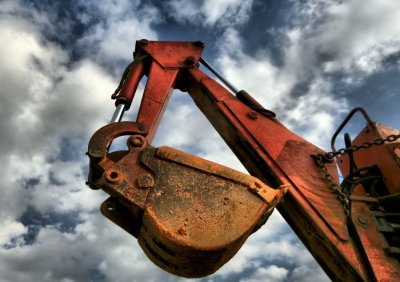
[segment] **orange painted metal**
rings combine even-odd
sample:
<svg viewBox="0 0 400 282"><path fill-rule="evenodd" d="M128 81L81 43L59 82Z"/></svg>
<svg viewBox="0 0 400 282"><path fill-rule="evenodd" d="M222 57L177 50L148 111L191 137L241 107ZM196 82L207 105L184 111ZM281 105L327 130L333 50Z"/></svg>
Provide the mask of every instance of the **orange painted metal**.
<svg viewBox="0 0 400 282"><path fill-rule="evenodd" d="M149 134L146 136L150 143L153 139L158 127L160 121L165 110L178 74L178 69L164 69L156 63L153 63L150 68L146 85L137 118L137 121L147 125L149 129Z"/></svg>
<svg viewBox="0 0 400 282"><path fill-rule="evenodd" d="M383 144L379 146L373 146L367 150L361 150L354 152L354 157L358 166L361 167L366 167L375 164L380 168L384 176L383 180L385 183L388 190L389 194L393 194L400 193L400 140L398 139L397 141ZM365 142L372 141L378 139L385 139L387 136L400 134L400 131L375 122L371 125L366 126L352 142L353 145L359 145ZM343 175L347 175L349 171L348 156L339 157L340 170L341 169Z"/></svg>
<svg viewBox="0 0 400 282"><path fill-rule="evenodd" d="M143 58L133 63L131 63L127 70L128 72L126 77L124 81L122 81L121 90L119 86L116 91L111 98L116 100L116 105L123 104L125 105L125 110L129 109L133 99L138 86L144 74L144 58Z"/></svg>
<svg viewBox="0 0 400 282"><path fill-rule="evenodd" d="M151 148L146 140L145 133L132 135L128 140L129 151L114 153L102 155L96 154L99 150L107 152L108 134L117 136L124 132L130 133L137 130L125 131L126 124L113 123L99 130L89 144L89 156L91 160L89 185L102 189L112 196L100 207L105 216L137 238L141 247L153 262L169 272L186 277L200 277L211 274L217 270L237 252L249 235L260 227L268 218L287 190L285 185L273 190L256 178L168 147Z"/></svg>
<svg viewBox="0 0 400 282"><path fill-rule="evenodd" d="M364 263L368 269L369 279L373 281L397 281L400 276L399 263L397 258L388 254L386 250L391 247L381 230L379 220L375 215L378 211L371 211L371 207L363 201L357 201L353 200L351 204L352 226L354 226L353 234L354 237L358 237L358 246L363 256Z"/></svg>
<svg viewBox="0 0 400 282"><path fill-rule="evenodd" d="M273 118L269 118L259 115L258 119L252 119L248 114L250 109L216 82L197 69L193 69L189 71L193 77L192 87L189 92L198 106L203 112L250 173L273 187L282 183L291 185L285 199L278 207L281 213L323 268L334 279L346 277L347 281L367 280L367 273L361 260L362 256L354 245L349 235L342 205L338 199L336 194L323 177L313 157L323 151L291 132ZM332 176L338 179L334 161L328 167Z"/></svg>
<svg viewBox="0 0 400 282"><path fill-rule="evenodd" d="M378 277L387 280L400 278L398 264L388 270L385 264L393 259L379 255L379 264L374 258L374 248L386 245L380 235L370 234L375 225L369 227L347 224L343 206L336 193L324 177L315 160L315 155L325 152L287 129L271 115L263 115L242 102L223 87L200 70L198 63L204 45L199 42L158 42L143 40L136 44L135 56L147 56L147 83L137 120L146 131L129 133L136 134L128 145L130 152L116 152L102 159L89 144L91 171L89 181L93 187L103 189L112 196L102 207L102 213L139 239L147 255L158 265L173 273L185 276L200 276L213 272L224 263L221 257L230 258L250 234L270 213L269 206L275 206L278 196L269 201L254 189L233 177L224 174L229 170L174 150L162 148L157 151L149 147L173 88L187 91L201 110L251 174L282 195L282 189L289 190L277 208L331 278L338 281L371 281ZM335 182L339 182L335 160L326 165ZM352 212L358 216L365 212L366 203L354 204ZM201 225L208 223L213 233L206 233L210 240L203 240ZM126 125L108 126L117 132ZM391 159L399 154L397 147L392 149ZM125 217L130 218L142 227L134 227ZM392 191L397 191L399 182L395 178ZM388 275L371 275L371 271L383 273L387 270ZM203 208L209 210L205 219L201 216ZM240 201L248 203L250 208L241 208ZM251 220L247 222L242 221L245 215L250 215ZM213 181L218 189L210 188L209 181ZM366 251L359 243L361 237L365 243ZM192 266L196 256L200 267ZM230 250L217 249L222 246L229 247ZM240 231L227 230L231 226ZM94 136L90 144L97 143ZM393 199L385 199L388 203Z"/></svg>
<svg viewBox="0 0 400 282"><path fill-rule="evenodd" d="M351 205L352 221L355 233L359 238L359 244L364 253L365 263L370 267L370 277L377 281L396 281L400 276L399 263L398 259L387 251L393 248L398 250L399 244L398 239L400 235L392 226L390 222L396 225L400 224L399 216L400 214L400 204L399 197L395 197L400 194L400 157L396 155L396 150L400 150L400 140L373 146L367 149L363 149L353 152L354 162L357 168L378 166L383 181L382 186L376 187L371 191L361 183L355 187L353 199ZM366 126L352 142L353 146L361 145L367 142L372 142L379 139L384 139L391 135L398 135L400 131L388 127L375 122L372 122ZM339 167L343 175L348 176L350 169L350 162L348 154L338 157ZM393 199L391 203L387 204L384 199ZM391 218L386 212L398 215ZM392 247L393 241L396 246ZM371 201L374 198L375 202Z"/></svg>

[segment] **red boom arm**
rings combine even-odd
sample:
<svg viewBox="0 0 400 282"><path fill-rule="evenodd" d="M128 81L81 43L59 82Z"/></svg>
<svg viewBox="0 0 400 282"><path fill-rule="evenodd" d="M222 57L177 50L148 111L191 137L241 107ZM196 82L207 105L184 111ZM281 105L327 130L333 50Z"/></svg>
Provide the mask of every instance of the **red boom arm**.
<svg viewBox="0 0 400 282"><path fill-rule="evenodd" d="M265 200L267 207L254 203L258 211L255 222L231 241L243 243L247 236L267 219L258 213L270 214L277 201L279 211L323 268L332 279L349 281L368 280L390 281L400 279L398 261L384 252L380 235L372 223L356 230L348 227L344 206L337 193L326 180L316 160L316 156L325 152L293 133L277 121L275 117L264 110L245 92L240 93L247 99L239 99L199 69L200 56L204 46L201 42L157 42L142 40L137 42L134 66L126 77L124 89L116 96L118 105L129 107L141 76L147 75L147 81L136 123L123 122L110 124L96 133L89 144L90 168L89 183L92 188L101 188L113 196L102 207L102 213L139 239L147 255L157 264L167 270L180 275L189 276L207 275L217 269L213 268L193 274L180 271L178 263L186 264L168 252L183 252L178 255L189 259L196 250L185 251L188 245L175 246L173 240L177 241L188 232L186 228L195 215L189 212L188 225L176 226L178 237L171 235L162 241L168 230L156 227L150 231L143 227L150 210L154 211L155 203L151 200L158 192L143 188L152 188L162 183L160 170L169 177L168 183L177 186L179 181L174 173L169 174L159 166L155 169L158 159L171 162L167 166L178 163L204 173L206 178L218 176L236 183L253 183L236 180L242 177L234 172L227 177L225 169L203 161L189 155L163 148L155 153L148 153L152 141L172 90L177 89L188 92L200 109L250 173L268 185L270 189L278 192L267 202L265 194L256 193L257 197ZM129 141L129 151L107 154L108 147L115 137L134 134ZM352 213L364 213L368 222L374 222L364 210L369 207L362 201L354 205ZM335 160L325 164L334 181L339 182ZM235 217L243 217L233 208L224 214L235 213ZM174 193L173 206L182 204ZM363 245L373 249L373 254L366 254ZM239 249L232 246L232 254L226 255L226 261ZM219 205L211 212L218 213L222 209ZM215 260L211 262L221 266L224 262ZM152 177L136 177L146 173ZM237 203L248 197L243 194ZM233 191L223 193L232 193L230 197L235 197ZM200 193L197 197L209 197ZM202 252L196 259L201 261ZM109 210L113 210L114 215L110 215ZM179 217L170 220L180 221ZM282 195L288 190L281 202ZM209 202L213 207L218 204Z"/></svg>

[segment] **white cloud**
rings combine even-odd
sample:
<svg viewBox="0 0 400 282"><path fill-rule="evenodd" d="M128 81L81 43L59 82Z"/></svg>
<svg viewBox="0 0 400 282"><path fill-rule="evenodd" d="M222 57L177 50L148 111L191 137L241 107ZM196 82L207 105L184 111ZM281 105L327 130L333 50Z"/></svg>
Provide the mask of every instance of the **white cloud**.
<svg viewBox="0 0 400 282"><path fill-rule="evenodd" d="M296 99L293 99L288 103L287 112L282 113L282 119L289 128L299 134L304 138L322 148L328 149L328 142L338 123L338 116L347 112L348 104L345 98L335 97L332 93L332 86L330 82L324 81L321 79L316 79L309 87L308 93Z"/></svg>
<svg viewBox="0 0 400 282"><path fill-rule="evenodd" d="M398 51L400 43L400 24L398 20L400 16L400 4L397 0L369 1L354 0L350 1L309 1L308 5L297 5L299 13L305 14L306 22L301 28L297 28L290 33L290 37L292 45L287 54L287 66L291 68L290 62L294 61L298 62L294 67L295 72L299 75L322 71L328 73L339 71L344 72L351 76L358 74L364 76L380 70L382 66L382 59L390 54Z"/></svg>
<svg viewBox="0 0 400 282"><path fill-rule="evenodd" d="M78 226L75 234L61 232L51 227L42 227L34 245L25 245L10 249L0 249L1 262L0 267L1 274L0 281L62 281L63 279L71 281L89 281L96 278L96 273L109 281L174 281L168 278L164 279L165 274L150 263L131 236L124 233L117 227L110 224L104 224L104 218L99 215L90 214L83 226Z"/></svg>
<svg viewBox="0 0 400 282"><path fill-rule="evenodd" d="M4 153L0 158L3 164L10 164L2 167L1 174L5 184L5 194L0 201L6 213L1 215L0 219L10 216L14 216L14 210L17 214L25 208L15 203L24 202L24 196L28 193L20 189L18 185L10 184L18 180L19 170L23 170L21 163L15 169L10 166L16 155L20 155L30 159L38 141L35 133L38 117L32 112L32 108L37 106L45 99L46 93L50 89L53 73L57 65L61 67L66 58L60 49L51 45L46 48L40 45L37 36L37 30L26 21L17 21L11 17L5 16L1 21L0 34L2 42L8 42L1 47L0 57L3 63L1 70L0 81L2 94L0 98L0 127L2 131L0 146ZM40 70L37 61L43 63L50 70ZM48 76L44 75L47 71L52 73ZM24 148L31 148L27 152ZM28 133L34 133L34 137Z"/></svg>
<svg viewBox="0 0 400 282"><path fill-rule="evenodd" d="M120 1L107 0L103 1L83 1L87 11L82 12L81 17L88 18L94 18L98 21L90 29L85 31L83 37L79 39L78 46L86 56L91 57L99 62L110 64L114 64L123 60L125 61L131 55L134 48L135 41L144 38L151 40L157 40L158 36L156 32L151 28L151 24L159 23L162 20L157 9L150 5L146 5L139 8L140 1Z"/></svg>
<svg viewBox="0 0 400 282"><path fill-rule="evenodd" d="M269 218L267 223L256 232L252 234L239 251L231 260L218 271L218 274L225 277L233 273L239 273L250 267L253 267L252 263L255 261L262 260L271 261L271 255L265 246L269 243L277 246L277 253L284 250L278 247L282 245L276 241L276 237L283 234L289 230L283 219L278 213L274 212Z"/></svg>
<svg viewBox="0 0 400 282"><path fill-rule="evenodd" d="M4 178L9 185L6 190L7 196L1 200L3 207L8 208L8 213L16 217L20 216L27 206L34 203L39 210L53 209L63 210L76 207L76 200L80 208L89 207L89 203L94 199L83 185L85 177L82 173L82 161L86 145L91 133L106 122L112 113L112 104L107 108L103 110L104 106L109 102L109 96L103 92L111 93L115 85L110 78L94 64L90 62L84 62L67 72L61 62L51 63L53 48L40 46L35 54L30 47L35 44L29 44L21 51L15 49L13 54L18 54L21 61L14 62L12 69L7 70L5 79L13 89L20 88L15 94L2 96L1 101L3 105L8 99L17 103L13 110L8 113L6 118L2 119L2 139L6 138L7 154L1 156L6 160L8 165L2 171ZM39 183L34 190L30 191L18 184L22 179L39 178ZM49 173L54 173L59 180L65 182L64 189L56 189L49 179ZM59 70L53 72L42 69L34 65L30 66L30 57L35 55L40 64ZM78 160L58 161L49 164L49 159L58 159L63 154L69 154L73 156L83 156ZM17 38L13 38L13 42L24 46ZM45 56L46 53L48 61L42 61L40 56ZM30 38L38 45L38 40ZM61 78L59 82L55 83L57 78ZM25 55L26 61L21 60ZM15 205L16 201L22 204ZM70 194L64 193L71 190ZM84 194L88 200L82 197Z"/></svg>
<svg viewBox="0 0 400 282"><path fill-rule="evenodd" d="M288 270L282 267L279 267L275 265L271 265L269 266L264 268L260 268L256 270L256 271L251 277L240 280L242 282L247 282L268 281L283 281L287 278Z"/></svg>
<svg viewBox="0 0 400 282"><path fill-rule="evenodd" d="M270 217L265 225L256 232L251 235L244 245L234 257L215 274L224 280L228 280L235 275L246 272L251 274L242 281L266 281L278 281L287 278L292 282L292 276L301 281L308 281L307 276L301 276L302 273L313 273L321 279L317 281L329 281L328 277L320 268L310 254L298 240L296 236L293 232L287 225L282 217L278 212L274 212ZM299 269L296 273L292 273L292 269ZM286 267L276 267L277 263ZM263 269L258 272L257 269ZM267 270L272 271L269 274Z"/></svg>
<svg viewBox="0 0 400 282"><path fill-rule="evenodd" d="M299 83L307 82L308 89L301 97L294 101L287 101L289 105L286 109L283 120L292 129L313 142L327 149L328 139L332 134L344 113L349 111L349 104L343 94L335 93L335 86L341 83L349 87L355 87L374 73L384 70L384 59L399 51L400 45L400 24L398 20L400 16L400 3L396 1L367 1L353 0L351 1L308 1L307 5L297 4L298 14L303 16L303 24L298 25L287 32L290 43L284 52L285 61L282 72ZM336 78L337 74L340 74L340 79Z"/></svg>
<svg viewBox="0 0 400 282"><path fill-rule="evenodd" d="M363 1L353 0L348 2L336 1L310 1L306 4L296 4L298 18L293 20L296 24L280 31L287 34L288 44L282 46L283 65L279 67L273 64L267 50L260 50L251 56L245 53L244 40L236 29L228 28L220 39L219 46L230 46L230 48L221 47L217 61L219 68L230 81L239 88L244 88L267 108L275 110L280 120L292 130L314 143L327 149L329 139L344 113L349 112L349 105L345 96L340 97L333 87L340 83L353 87L361 82L372 73L382 70L384 58L400 50L400 24L397 20L400 16L400 4L396 1L371 1L367 4ZM331 75L340 72L341 81ZM300 85L305 89L299 92L295 89Z"/></svg>
<svg viewBox="0 0 400 282"><path fill-rule="evenodd" d="M22 224L11 219L7 219L1 222L0 223L0 246L2 246L8 243L14 238L19 236L27 232L27 228Z"/></svg>
<svg viewBox="0 0 400 282"><path fill-rule="evenodd" d="M306 281L320 281L318 282L327 281L331 281L327 276L318 266L314 267L309 267L309 265L305 264L304 264L297 267L291 272L288 280L295 282Z"/></svg>
<svg viewBox="0 0 400 282"><path fill-rule="evenodd" d="M157 146L167 145L196 155L211 161L245 172L244 168L232 152L209 122L185 92L174 91L159 128L153 144Z"/></svg>
<svg viewBox="0 0 400 282"><path fill-rule="evenodd" d="M2 0L0 7L0 12L2 15L2 20L6 20L10 25L22 27L28 32L29 31L37 30L37 26L50 26L52 25L49 20L48 15L39 11L35 9L32 9L26 5L22 5L21 0ZM31 24L27 21L19 21L17 18L19 17L24 18L35 24Z"/></svg>
<svg viewBox="0 0 400 282"><path fill-rule="evenodd" d="M221 50L219 56L216 61L226 78L239 89L244 89L257 99L262 104L267 108L274 109L281 107L293 86L296 81L272 64L269 57L265 53L261 51L254 56L247 55L243 50L242 39L237 31L233 29L227 29L220 41Z"/></svg>
<svg viewBox="0 0 400 282"><path fill-rule="evenodd" d="M247 91L266 108L276 111L279 120L291 129L310 141L320 146L326 145L333 131L334 124L337 123L338 113L341 114L347 110L347 104L345 99L336 98L332 92L331 82L326 80L320 75L314 76L307 92L303 93L301 97L294 97L292 93L298 83L303 82L299 76L293 72L292 66L296 69L296 58L301 56L301 50L293 50L291 46L286 52L293 53L290 62L282 68L273 65L266 53L261 51L254 56L249 56L243 51L242 40L237 31L229 29L221 39L220 46L236 46L229 52L221 51L220 55L216 60L225 77L240 89L244 88ZM292 40L296 40L297 36L293 36Z"/></svg>
<svg viewBox="0 0 400 282"><path fill-rule="evenodd" d="M109 281L150 281L165 276L164 272L158 269L146 259L135 240L102 217L98 211L99 205L106 195L101 192L94 192L85 186L85 171L88 161L84 154L90 135L101 126L108 122L114 108L110 95L116 87L117 81L93 60L84 59L71 65L68 53L56 45L46 41L42 36L42 25L32 25L32 17L22 18L14 15L26 10L6 2L0 9L4 13L1 18L0 37L2 42L0 56L3 63L0 72L1 95L0 100L0 128L2 132L0 146L2 150L0 175L3 182L0 204L2 206L0 243L10 247L0 249L0 281L87 281L101 274L101 265L107 265L111 268L106 277ZM32 245L26 245L24 241L31 226L25 226L19 221L21 216L30 217L26 213L28 207L43 217L28 223L38 228L37 238ZM51 215L68 216L69 212L76 215L77 226L74 233L59 231L63 222L49 221ZM122 56L129 56L133 46L125 46L131 50ZM127 260L125 264L120 263L121 255ZM136 29L141 29L140 23L134 21ZM101 48L102 56L110 55ZM109 243L118 241L118 248ZM110 22L111 29L118 27ZM48 222L45 227L41 221ZM129 33L127 29L120 31ZM149 27L144 24L144 30Z"/></svg>

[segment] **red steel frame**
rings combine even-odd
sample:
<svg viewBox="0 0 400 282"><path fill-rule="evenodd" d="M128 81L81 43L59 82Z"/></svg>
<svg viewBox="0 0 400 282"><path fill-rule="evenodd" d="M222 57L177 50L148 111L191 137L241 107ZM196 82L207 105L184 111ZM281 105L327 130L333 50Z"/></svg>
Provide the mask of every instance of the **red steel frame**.
<svg viewBox="0 0 400 282"><path fill-rule="evenodd" d="M138 84L143 75L147 75L147 82L136 122L146 125L148 131L147 140L151 143L163 114L173 89L187 91L204 114L250 173L275 188L283 184L291 186L283 201L278 206L279 211L330 277L335 280L357 281L362 280L367 281L371 280L388 281L399 279L399 271L397 262L387 258L383 251L376 251L372 260L373 272L366 265L363 254L364 250L360 249L348 229L343 207L332 187L326 182L313 156L325 152L290 131L273 117L262 115L244 104L230 92L200 70L198 64L204 45L199 42L159 42L140 40L136 45L134 65L115 104L125 103L129 107ZM327 165L330 174L338 181L335 161ZM376 236L370 233L371 226L360 230L363 237ZM358 203L358 213L367 207L365 203Z"/></svg>

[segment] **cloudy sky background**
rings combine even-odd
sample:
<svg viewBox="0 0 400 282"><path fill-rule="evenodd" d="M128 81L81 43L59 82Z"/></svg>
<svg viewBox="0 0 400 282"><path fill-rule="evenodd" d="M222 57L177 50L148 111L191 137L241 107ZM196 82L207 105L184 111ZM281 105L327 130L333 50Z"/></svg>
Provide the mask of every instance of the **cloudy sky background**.
<svg viewBox="0 0 400 282"><path fill-rule="evenodd" d="M331 135L346 113L355 106L366 107L373 119L395 128L400 128L398 109L400 98L400 2L396 0L350 0L344 1L304 0L300 1L222 0L187 1L183 0L151 1L129 0L79 1L34 1L0 0L0 180L0 281L178 281L176 277L157 268L148 260L132 237L100 215L99 206L107 196L102 191L92 191L85 186L88 161L84 154L91 134L110 120L114 107L109 97L116 87L125 66L130 62L135 41L144 38L155 40L202 40L207 44L203 57L240 89L245 89L265 106L275 111L282 122L300 135L327 150ZM278 213L274 213L268 223L248 240L236 256L215 274L199 281L330 281ZM154 144L172 146L241 170L240 164L193 104L187 94L178 92L173 95ZM133 110L125 115L126 121L135 117ZM347 130L357 132L361 125L357 124Z"/></svg>

